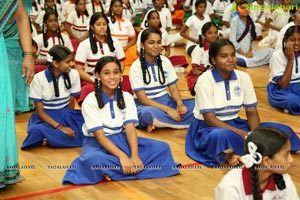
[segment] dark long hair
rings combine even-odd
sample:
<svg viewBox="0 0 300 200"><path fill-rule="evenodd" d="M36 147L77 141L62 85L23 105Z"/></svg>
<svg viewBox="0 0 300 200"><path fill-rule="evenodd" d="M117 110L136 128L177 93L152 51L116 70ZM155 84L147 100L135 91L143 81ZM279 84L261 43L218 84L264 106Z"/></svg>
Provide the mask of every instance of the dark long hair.
<svg viewBox="0 0 300 200"><path fill-rule="evenodd" d="M91 46L92 52L94 54L96 54L98 51L96 40L95 40L93 31L91 27L95 24L98 19L103 18L104 18L107 24L106 36L108 45L111 52L114 52L115 50L115 46L114 48L113 41L111 35L109 26L109 22L107 18L103 12L97 12L93 14L90 20L89 26L90 24L89 34L89 38Z"/></svg>
<svg viewBox="0 0 300 200"><path fill-rule="evenodd" d="M276 153L278 153L282 148L288 141L288 135L279 130L274 128L264 127L259 127L255 129L254 129L245 141L244 148L244 150L245 154L249 154L248 145L249 142L253 142L257 147L257 148L256 152L261 153L262 157L266 157L266 156L272 159ZM255 164L250 168L249 169L251 174L253 199L258 200L262 200L262 196L260 192L259 179L257 170L259 169L257 165ZM279 190L282 190L286 188L285 182L282 175L280 174L274 174L274 180L276 185Z"/></svg>
<svg viewBox="0 0 300 200"><path fill-rule="evenodd" d="M67 58L67 56L71 55L72 53L68 48L62 45L54 45L49 51L48 53L51 57L52 55L52 60L55 61L60 62ZM48 60L48 68L50 72L52 78L55 94L56 97L59 97L59 90L58 83L55 76L54 71L53 62L49 62ZM63 75L64 83L66 88L69 89L72 87L71 81L69 75L69 73L64 73Z"/></svg>
<svg viewBox="0 0 300 200"><path fill-rule="evenodd" d="M139 60L140 60L143 76L143 80L145 84L149 84L151 82L151 78L150 73L147 66L146 67L145 57L145 53L143 48L141 48L140 51L141 52L140 55ZM160 30L149 28L144 30L143 31L141 37L141 43L143 43L143 45L148 38L150 34L157 34L161 36ZM159 82L162 84L164 84L166 80L165 81L165 77L162 65L162 61L160 55L157 56L158 74ZM148 78L147 80L146 73L148 74Z"/></svg>
<svg viewBox="0 0 300 200"><path fill-rule="evenodd" d="M43 39L44 47L48 48L48 41L46 36L46 32L47 28L46 29L45 25L48 19L51 15L55 15L56 19L58 19L58 15L56 11L54 10L48 10L45 14L43 18L43 23L42 27L43 33L42 32L43 36ZM57 32L58 36L58 40L59 44L64 45L64 41L61 34L60 29L58 26Z"/></svg>
<svg viewBox="0 0 300 200"><path fill-rule="evenodd" d="M112 11L112 8L115 3L116 2L120 2L120 3L123 7L123 4L121 0L112 0L109 7L109 16L111 20L111 21L114 25L115 21L116 21Z"/></svg>
<svg viewBox="0 0 300 200"><path fill-rule="evenodd" d="M122 71L120 61L119 63L118 59L112 56L104 56L99 59L96 65L94 73L96 74L96 73L100 74L101 71L104 66L109 63L115 63L118 65L120 72ZM98 106L99 108L103 108L104 106L104 105L101 94L102 90L101 89L102 83L96 77L94 84L95 96L97 100ZM117 104L120 109L124 109L125 107L125 103L122 90L122 85L121 80L117 89Z"/></svg>

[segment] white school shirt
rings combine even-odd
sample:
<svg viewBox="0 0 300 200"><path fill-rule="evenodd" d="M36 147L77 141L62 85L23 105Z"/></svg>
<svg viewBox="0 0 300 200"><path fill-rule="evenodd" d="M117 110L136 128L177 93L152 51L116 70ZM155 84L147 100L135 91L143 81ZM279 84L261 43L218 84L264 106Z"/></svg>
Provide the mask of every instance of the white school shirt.
<svg viewBox="0 0 300 200"><path fill-rule="evenodd" d="M247 175L248 176L243 176L243 172L244 168L242 169L233 169L226 174L218 185L215 189L215 199L220 200L253 200L252 190L251 185L251 177ZM287 187L283 190L279 190L276 186L273 181L269 183L265 190L262 194L263 200L299 200L295 186L291 178L288 174L283 174L283 178ZM246 180L249 180L247 184L245 185ZM250 191L246 194L245 190Z"/></svg>
<svg viewBox="0 0 300 200"><path fill-rule="evenodd" d="M125 56L124 51L120 43L117 39L112 38L114 47L115 47L115 51L113 52L110 51L107 41L103 43L97 42L97 50L98 50L96 54L93 54L89 38L87 38L87 39L81 42L78 47L75 58L75 63L83 65L87 64L85 70L87 73L94 74L95 67L97 62L101 57L106 56L112 56L116 57L119 61L121 61L125 60Z"/></svg>
<svg viewBox="0 0 300 200"><path fill-rule="evenodd" d="M44 10L39 13L35 22L36 24L40 25L41 28L43 24L43 19L46 11ZM59 25L60 25L65 22L66 19L65 18L59 11L57 11L58 15L58 19Z"/></svg>
<svg viewBox="0 0 300 200"><path fill-rule="evenodd" d="M282 78L283 75L286 69L287 63L288 62L287 58L284 54L283 50L281 49L279 49L275 51L270 60L270 82L275 83L277 83L278 79ZM292 73L291 79L290 83L299 83L300 81L300 57L299 55L295 57Z"/></svg>
<svg viewBox="0 0 300 200"><path fill-rule="evenodd" d="M145 84L143 80L143 75L141 67L141 64L139 59L135 60L133 64L131 65L129 73L129 77L131 85L132 91L137 92L143 90L145 91L147 97L151 99L160 97L168 93L168 86L175 84L178 80L175 70L169 59L163 56L160 56L162 61L162 66L165 77L165 83L162 85L159 81L158 71L157 60L155 64L151 64L146 61L145 62L148 68L148 70L150 74L151 80L149 84ZM147 82L149 79L148 74L146 71L146 76ZM137 98L135 94L134 96L136 98Z"/></svg>
<svg viewBox="0 0 300 200"><path fill-rule="evenodd" d="M272 25L273 23L273 25L278 27L281 28L287 24L290 17L289 11L285 11L281 9L276 9L272 14L271 18L273 19Z"/></svg>
<svg viewBox="0 0 300 200"><path fill-rule="evenodd" d="M203 47L201 47L198 45L195 47L191 54L192 60L192 66L199 67L202 65L205 67L208 65L210 66L211 64L209 62L209 53L208 55L209 50L206 44L204 42Z"/></svg>
<svg viewBox="0 0 300 200"><path fill-rule="evenodd" d="M133 99L132 95L127 92L123 91L123 95L125 104L125 109L120 110L117 105L117 93L116 91L113 100L103 92L101 93L104 106L101 110L98 106L97 100L95 96L95 92L90 93L85 99L82 105L82 112L85 122L82 129L85 136L94 137L94 132L98 130L103 130L106 136L120 133L124 131L124 126L130 123L135 123L133 124L138 125L138 120L136 107Z"/></svg>
<svg viewBox="0 0 300 200"><path fill-rule="evenodd" d="M281 29L278 36L277 41L275 48L275 50L282 49L282 43L285 33L288 29L289 28L292 26L296 26L295 25L294 21L292 21L290 22L283 27Z"/></svg>
<svg viewBox="0 0 300 200"><path fill-rule="evenodd" d="M130 21L136 16L135 8L133 7L133 3L131 0L129 1L132 9L131 12L128 6L123 3L122 6L123 4L122 16Z"/></svg>
<svg viewBox="0 0 300 200"><path fill-rule="evenodd" d="M67 1L63 3L62 8L62 15L66 17L67 17L69 13L75 10L75 3L71 3L70 1Z"/></svg>
<svg viewBox="0 0 300 200"><path fill-rule="evenodd" d="M93 14L93 10L92 3L88 3L86 6L86 9L91 17ZM94 5L95 11L96 12L102 12L100 5L101 4L97 5L96 4ZM108 12L108 9L107 11L105 5L102 4L104 11L104 13Z"/></svg>
<svg viewBox="0 0 300 200"><path fill-rule="evenodd" d="M115 21L116 22L112 23L110 18L108 18L109 20L109 27L111 31L111 36L114 38L118 39L122 46L123 47L127 45L129 40L129 38L133 38L136 37L134 28L130 21L127 19L123 17L121 18L123 19L116 19L115 17Z"/></svg>
<svg viewBox="0 0 300 200"><path fill-rule="evenodd" d="M196 0L190 0L186 0L184 4L185 7L190 7L190 5L192 8L192 13L194 14L196 13L196 9L195 6ZM213 13L213 9L212 4L208 1L206 1L206 9L204 14L209 15ZM193 1L193 5L191 5L191 3L191 1Z"/></svg>
<svg viewBox="0 0 300 200"><path fill-rule="evenodd" d="M200 34L202 34L201 31L202 27L205 23L210 22L210 17L207 15L203 15L205 19L201 20L195 15L191 15L193 16L189 17L185 23L185 24L189 29L189 36L193 38L198 39ZM193 45L197 45L198 44L191 41L189 39L186 44L186 49Z"/></svg>
<svg viewBox="0 0 300 200"><path fill-rule="evenodd" d="M225 8L229 5L230 5L230 0L223 1L217 0L215 0L212 7L213 11L219 16L223 16Z"/></svg>
<svg viewBox="0 0 300 200"><path fill-rule="evenodd" d="M133 9L135 10L136 14L142 14L143 12L147 7L147 0L133 0L131 6L132 4Z"/></svg>
<svg viewBox="0 0 300 200"><path fill-rule="evenodd" d="M36 8L32 6L30 11L29 18L30 16L30 20L33 24L34 23L38 16L38 15L42 10L41 6L38 4L37 3L37 8Z"/></svg>
<svg viewBox="0 0 300 200"><path fill-rule="evenodd" d="M61 41L61 43L59 43L59 39L57 36L51 37L49 37L47 41L48 41L48 45L47 49L44 45L43 38L43 34L39 34L35 39L34 37L35 43L36 41L38 47L37 54L38 56L39 54L39 59L46 59L47 54L50 49L55 45L61 44L62 45L63 45ZM74 51L70 38L64 34L61 34L62 37L64 41L64 46L65 46L71 50L69 51Z"/></svg>
<svg viewBox="0 0 300 200"><path fill-rule="evenodd" d="M202 113L215 112L217 118L222 121L234 119L238 117L238 114L242 106L247 107L254 107L257 105L257 101L255 93L252 82L248 74L244 72L238 70L234 70L231 74L230 79L225 81L215 67L213 70L209 70L202 74L198 79L195 85L195 90L196 94L195 101L195 107L193 111L195 118L200 120L204 120Z"/></svg>
<svg viewBox="0 0 300 200"><path fill-rule="evenodd" d="M80 17L77 16L77 14L76 10L75 10L70 13L69 14L66 21L68 23L71 25L71 30L74 35L78 38L85 36L88 32L89 28L90 15L88 16L84 15L80 15Z"/></svg>
<svg viewBox="0 0 300 200"><path fill-rule="evenodd" d="M164 29L160 29L161 33L162 45L163 48L169 47L171 44L169 40L168 34ZM141 36L143 32L146 29L144 29L139 32L136 44L137 48L137 51L140 52L141 44Z"/></svg>
<svg viewBox="0 0 300 200"><path fill-rule="evenodd" d="M38 102L42 102L44 109L60 109L65 107L69 105L70 96L75 96L80 94L81 90L79 74L77 70L71 69L69 75L72 87L69 89L66 88L64 83L63 74L62 74L57 78L58 82L59 93L59 97L55 97L55 93L53 84L52 77L48 68L47 69L36 74L33 79L30 85L29 90L29 96L33 101Z"/></svg>

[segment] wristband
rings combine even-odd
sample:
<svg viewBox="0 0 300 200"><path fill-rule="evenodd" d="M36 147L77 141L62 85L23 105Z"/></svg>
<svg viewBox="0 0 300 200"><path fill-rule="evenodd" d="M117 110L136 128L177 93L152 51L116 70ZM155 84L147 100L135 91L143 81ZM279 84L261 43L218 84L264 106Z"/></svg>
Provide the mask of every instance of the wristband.
<svg viewBox="0 0 300 200"><path fill-rule="evenodd" d="M55 129L62 129L63 127L63 125L59 124L58 123L55 127Z"/></svg>

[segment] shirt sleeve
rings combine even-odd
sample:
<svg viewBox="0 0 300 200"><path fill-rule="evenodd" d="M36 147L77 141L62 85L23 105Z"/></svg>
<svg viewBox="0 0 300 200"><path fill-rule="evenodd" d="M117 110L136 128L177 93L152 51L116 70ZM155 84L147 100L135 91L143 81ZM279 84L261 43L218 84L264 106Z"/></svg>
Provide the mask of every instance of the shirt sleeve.
<svg viewBox="0 0 300 200"><path fill-rule="evenodd" d="M71 81L72 86L71 91L71 96L75 96L80 94L81 93L81 89L80 78L79 74L77 70L72 69L70 74L72 78L72 83Z"/></svg>
<svg viewBox="0 0 300 200"><path fill-rule="evenodd" d="M68 37L64 34L62 32L62 37L64 41L64 46L65 46L70 49L71 52L75 51L74 50L73 46L69 37Z"/></svg>
<svg viewBox="0 0 300 200"><path fill-rule="evenodd" d="M138 119L136 106L132 95L126 92L123 92L123 94L125 101L126 106L125 117L123 124L125 125L130 123L134 123L137 127L138 123Z"/></svg>
<svg viewBox="0 0 300 200"><path fill-rule="evenodd" d="M271 81L273 81L275 83L282 77L285 71L287 63L286 60L286 58L283 53L281 49L279 49L273 54L270 60L270 75Z"/></svg>
<svg viewBox="0 0 300 200"><path fill-rule="evenodd" d="M167 78L167 85L169 86L175 84L178 80L178 78L175 70L172 64L169 59L163 56L160 56L162 61L162 64L164 71L167 71L167 75L168 74L166 78Z"/></svg>
<svg viewBox="0 0 300 200"><path fill-rule="evenodd" d="M242 82L242 87L244 95L244 99L243 106L246 107L253 107L257 106L257 100L255 92L253 85L253 84L249 75L245 73L242 74L244 75L240 77Z"/></svg>
<svg viewBox="0 0 300 200"><path fill-rule="evenodd" d="M79 44L78 48L76 52L75 59L76 64L82 64L82 65L86 64L88 57L88 51L86 47L87 42L84 41L80 43Z"/></svg>
<svg viewBox="0 0 300 200"><path fill-rule="evenodd" d="M198 44L194 49L191 54L192 60L192 66L198 67L202 64L204 63L202 62L201 64L201 60L202 61L204 61L203 52L201 49L201 46L200 48Z"/></svg>
<svg viewBox="0 0 300 200"><path fill-rule="evenodd" d="M240 200L240 196L238 191L237 188L232 187L228 187L224 188L217 187L215 190L215 199L220 200Z"/></svg>
<svg viewBox="0 0 300 200"><path fill-rule="evenodd" d="M138 60L137 60L130 66L129 76L131 87L134 92L142 90L144 90L144 85L142 72L141 67L140 61Z"/></svg>
<svg viewBox="0 0 300 200"><path fill-rule="evenodd" d="M288 174L284 174L283 177L286 185L286 189L284 190L286 190L285 194L282 199L288 199L299 200L299 198L297 192L297 191L293 182L291 178Z"/></svg>
<svg viewBox="0 0 300 200"><path fill-rule="evenodd" d="M85 126L87 133L88 131L88 136L93 136L93 132L98 131L96 130L101 130L103 129L103 125L102 118L100 117L94 117L97 116L102 116L96 100L95 101L94 91L87 96L85 100L82 104L82 113L85 123L84 127Z"/></svg>
<svg viewBox="0 0 300 200"><path fill-rule="evenodd" d="M121 42L120 44L119 40L112 38L113 40L113 44L115 48L115 50L116 56L119 61L123 61L125 59L125 55L124 50L122 47Z"/></svg>
<svg viewBox="0 0 300 200"><path fill-rule="evenodd" d="M30 99L31 99L36 102L42 102L43 96L42 98L42 93L43 87L41 82L40 79L39 80L41 74L40 73L45 73L44 71L35 75L30 85L29 90L29 95Z"/></svg>

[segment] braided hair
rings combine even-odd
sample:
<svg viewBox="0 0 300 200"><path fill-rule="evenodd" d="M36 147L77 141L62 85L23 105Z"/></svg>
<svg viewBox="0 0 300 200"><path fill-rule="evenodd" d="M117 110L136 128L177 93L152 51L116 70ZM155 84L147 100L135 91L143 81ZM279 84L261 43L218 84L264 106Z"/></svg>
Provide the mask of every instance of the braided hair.
<svg viewBox="0 0 300 200"><path fill-rule="evenodd" d="M76 9L78 8L75 8L76 14L77 12L77 17L80 18L80 12ZM89 13L88 13L87 9L85 9L84 14L85 16L89 17ZM75 0L75 5L79 5L77 4L81 1L79 0Z"/></svg>
<svg viewBox="0 0 300 200"><path fill-rule="evenodd" d="M112 23L114 24L116 20L113 13L112 8L115 3L118 2L122 5L123 5L122 1L120 0L112 0L110 4L109 11L109 16L110 18Z"/></svg>
<svg viewBox="0 0 300 200"><path fill-rule="evenodd" d="M249 142L253 142L257 147L256 152L260 153L264 157L268 157L272 159L276 153L278 153L288 141L288 135L279 130L274 128L264 127L258 127L252 131L245 141L244 150L245 154L249 154L248 145ZM249 168L251 176L252 188L253 199L258 200L262 200L262 194L260 193L260 189L258 171L259 167L255 164L250 168ZM274 181L278 189L282 190L286 188L285 182L281 174L274 174Z"/></svg>
<svg viewBox="0 0 300 200"><path fill-rule="evenodd" d="M103 18L104 18L107 24L106 36L108 45L111 52L114 52L115 50L115 46L114 48L113 41L111 35L109 26L109 22L107 18L103 12L97 12L93 14L90 20L89 26L90 24L89 35L89 39L93 55L94 54L96 54L98 52L97 43L94 36L93 30L92 28L98 19Z"/></svg>
<svg viewBox="0 0 300 200"><path fill-rule="evenodd" d="M250 25L250 32L252 42L256 37L256 34L255 27L254 23L252 19L249 15L249 13L247 16L246 29L248 25L249 27ZM244 4L248 4L249 3L245 0L241 0L241 1L237 3L237 7L239 7Z"/></svg>
<svg viewBox="0 0 300 200"><path fill-rule="evenodd" d="M285 43L287 42L289 37L293 35L295 33L296 33L300 34L300 27L299 25L296 25L289 27L286 31L284 35L284 37L282 41L282 49L285 54L285 50L286 46Z"/></svg>
<svg viewBox="0 0 300 200"><path fill-rule="evenodd" d="M55 15L57 21L58 17L58 15L56 11L54 10L49 10L45 12L45 14L43 18L43 23L42 27L43 31L43 43L45 48L49 47L48 46L48 40L46 36L47 29L46 25L47 21L50 16ZM57 27L58 41L60 45L64 45L64 41L61 34L59 27Z"/></svg>
<svg viewBox="0 0 300 200"><path fill-rule="evenodd" d="M48 54L52 57L52 62L48 61L48 68L50 72L52 78L55 94L56 97L59 97L59 88L57 80L54 73L54 69L53 62L55 61L60 62L67 58L68 56L72 54L72 52L66 47L62 45L55 45L49 50ZM69 75L69 73L64 73L63 75L64 83L66 88L69 89L72 87L71 81Z"/></svg>
<svg viewBox="0 0 300 200"><path fill-rule="evenodd" d="M101 0L99 2L102 14L103 13L105 13ZM92 10L94 14L96 12L95 9L94 1L92 1L91 5L92 3Z"/></svg>
<svg viewBox="0 0 300 200"><path fill-rule="evenodd" d="M150 73L147 66L146 67L145 56L145 52L143 48L141 48L140 53L141 51L139 59L140 60L143 76L143 80L145 84L149 84L151 82L151 78ZM160 55L157 56L158 74L159 81L162 85L166 82L165 77L165 76L162 65L162 61ZM148 38L150 34L158 34L161 38L161 34L160 31L156 29L149 28L144 30L143 31L141 37L141 42L143 45ZM147 81L146 72L148 75L148 79Z"/></svg>
<svg viewBox="0 0 300 200"><path fill-rule="evenodd" d="M105 57L101 57L98 61L95 68L95 75L96 73L100 74L103 67L107 64L112 62L117 64L119 68L120 72L122 71L120 62L119 62L117 58L112 56L103 56ZM95 96L97 100L98 106L100 109L104 107L104 105L101 94L102 92L102 88L101 90L102 85L101 81L96 78L94 83L95 95ZM122 90L122 84L120 80L117 90L117 102L118 108L123 109L125 108L125 103Z"/></svg>

